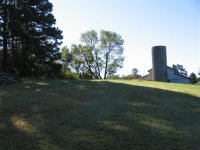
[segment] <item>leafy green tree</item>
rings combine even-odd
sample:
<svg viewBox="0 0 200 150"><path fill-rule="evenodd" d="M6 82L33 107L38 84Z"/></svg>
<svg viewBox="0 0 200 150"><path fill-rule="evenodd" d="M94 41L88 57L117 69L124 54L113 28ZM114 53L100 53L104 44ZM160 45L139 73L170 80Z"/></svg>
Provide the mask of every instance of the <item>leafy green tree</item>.
<svg viewBox="0 0 200 150"><path fill-rule="evenodd" d="M77 73L81 74L79 75L81 76L85 74L88 74L92 80L93 76L94 78L94 69L92 65L94 61L93 57L92 52L88 46L86 45L87 46L80 45L82 44L77 45L73 44L71 49L71 53L73 56L74 67Z"/></svg>
<svg viewBox="0 0 200 150"><path fill-rule="evenodd" d="M179 64L175 65L173 63L172 67L175 71L176 74L179 75L187 76L187 72L185 68L183 67L184 66Z"/></svg>
<svg viewBox="0 0 200 150"><path fill-rule="evenodd" d="M107 77L112 75L115 74L118 68L122 68L124 59L124 57L122 57L123 51L124 50L123 45L124 41L120 35L114 32L109 31L101 30L100 35L100 47L103 53L103 58L102 58L104 66L103 65L104 71L104 79L108 78Z"/></svg>
<svg viewBox="0 0 200 150"><path fill-rule="evenodd" d="M72 60L72 55L71 55L67 46L64 46L62 49L61 55L61 59L63 63L64 64L68 66Z"/></svg>
<svg viewBox="0 0 200 150"><path fill-rule="evenodd" d="M191 78L191 82L194 84L198 82L198 80L196 74L192 72L189 77Z"/></svg>
<svg viewBox="0 0 200 150"><path fill-rule="evenodd" d="M102 74L104 78L104 79L115 74L118 68L122 68L124 59L122 56L124 48L123 47L124 40L122 39L120 35L119 35L114 32L101 30L99 38L97 32L93 30L91 30L81 34L81 40L82 44L77 45L73 44L71 48L71 53L73 57L73 68L74 68L76 72L80 74L80 76L88 76L91 78L102 79Z"/></svg>
<svg viewBox="0 0 200 150"><path fill-rule="evenodd" d="M64 46L62 49L61 55L62 67L62 72L61 73L65 76L67 72L69 75L70 71L71 73L70 64L72 60L72 55L70 53L68 48L66 47L68 46Z"/></svg>
<svg viewBox="0 0 200 150"><path fill-rule="evenodd" d="M101 58L100 49L98 47L98 43L99 41L98 36L96 31L92 30L86 32L81 34L81 42L83 42L89 49L92 55L93 59L91 66L94 71L93 73L95 77L96 78L100 79L102 78L101 75L102 65L101 60L100 56Z"/></svg>

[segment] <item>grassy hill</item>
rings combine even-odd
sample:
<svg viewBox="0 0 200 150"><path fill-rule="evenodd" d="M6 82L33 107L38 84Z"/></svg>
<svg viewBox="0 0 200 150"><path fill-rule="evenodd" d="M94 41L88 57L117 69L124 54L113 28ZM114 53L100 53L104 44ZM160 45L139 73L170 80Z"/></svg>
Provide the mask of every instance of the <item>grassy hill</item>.
<svg viewBox="0 0 200 150"><path fill-rule="evenodd" d="M30 80L22 83L5 86L0 86L0 150L8 149L13 150L33 149L52 150L58 149L87 150L105 149L110 150L156 149L190 149L192 150L199 149L200 145L200 86L179 84L164 83L133 80L129 81L123 80L87 81L37 80Z"/></svg>

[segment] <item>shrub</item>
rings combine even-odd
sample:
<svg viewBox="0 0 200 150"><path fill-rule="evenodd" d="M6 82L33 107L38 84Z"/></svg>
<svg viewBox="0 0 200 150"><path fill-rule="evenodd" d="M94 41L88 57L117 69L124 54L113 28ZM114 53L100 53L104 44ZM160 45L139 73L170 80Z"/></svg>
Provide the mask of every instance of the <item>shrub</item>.
<svg viewBox="0 0 200 150"><path fill-rule="evenodd" d="M73 72L69 69L65 70L67 71L61 73L62 78L67 79L76 80L80 79L79 74Z"/></svg>

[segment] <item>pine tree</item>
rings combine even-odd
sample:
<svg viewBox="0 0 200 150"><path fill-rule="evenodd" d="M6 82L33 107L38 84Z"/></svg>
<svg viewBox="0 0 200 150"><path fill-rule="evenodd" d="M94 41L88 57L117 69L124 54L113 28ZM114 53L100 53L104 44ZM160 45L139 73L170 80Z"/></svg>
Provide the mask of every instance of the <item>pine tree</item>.
<svg viewBox="0 0 200 150"><path fill-rule="evenodd" d="M4 71L7 70L7 62L8 54L7 50L8 34L8 1L6 0L2 1L1 2L1 8L0 6L1 10L0 13L2 17L1 18L1 27L2 25L1 31L2 41L3 51L3 55L2 66Z"/></svg>
<svg viewBox="0 0 200 150"><path fill-rule="evenodd" d="M10 49L12 57L12 63L15 69L18 70L21 76L27 76L45 74L49 74L53 68L55 70L55 61L60 58L59 47L61 43L62 35L62 31L55 27L56 20L55 19L51 12L52 12L53 5L47 0L7 0L7 6L3 3L4 9L0 8L0 13L3 12L5 13L5 7L7 10L7 15L7 20L5 19L6 17L2 17L3 27L2 33L3 45L3 53L7 52L6 47ZM9 61L5 58L3 54L4 61L3 66Z"/></svg>

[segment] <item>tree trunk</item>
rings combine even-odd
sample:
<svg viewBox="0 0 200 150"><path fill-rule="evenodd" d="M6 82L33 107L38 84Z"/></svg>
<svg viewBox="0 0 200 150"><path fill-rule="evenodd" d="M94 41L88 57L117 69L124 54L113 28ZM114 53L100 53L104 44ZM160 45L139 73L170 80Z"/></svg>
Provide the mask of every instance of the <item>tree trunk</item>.
<svg viewBox="0 0 200 150"><path fill-rule="evenodd" d="M100 72L98 59L97 52L95 51L96 62L97 70L98 78L101 79L101 77Z"/></svg>
<svg viewBox="0 0 200 150"><path fill-rule="evenodd" d="M8 43L8 21L7 14L8 16L7 11L8 11L7 8L7 0L5 0L3 7L3 69L5 72L8 68L7 69L8 65L7 67L8 63L8 51L7 47Z"/></svg>
<svg viewBox="0 0 200 150"><path fill-rule="evenodd" d="M107 73L108 61L108 54L106 54L106 60L105 64L106 62L105 68L104 79L108 78L107 77Z"/></svg>

